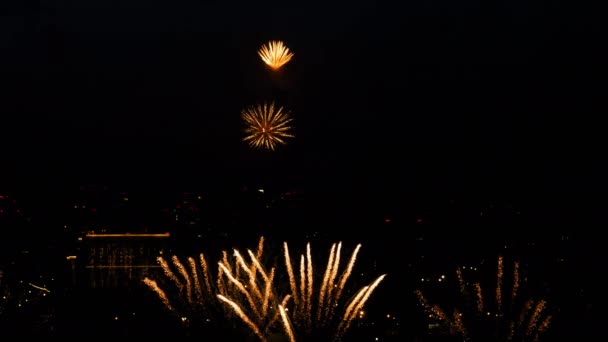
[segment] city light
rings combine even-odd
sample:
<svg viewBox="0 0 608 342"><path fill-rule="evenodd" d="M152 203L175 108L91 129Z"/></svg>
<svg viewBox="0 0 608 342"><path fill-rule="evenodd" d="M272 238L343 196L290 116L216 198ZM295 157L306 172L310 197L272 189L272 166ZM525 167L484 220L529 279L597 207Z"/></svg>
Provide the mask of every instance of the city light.
<svg viewBox="0 0 608 342"><path fill-rule="evenodd" d="M171 234L167 232L168 233L158 233L154 234L142 233L123 233L119 234L117 233L105 234L87 233L85 236L88 238L145 238L167 238L171 236Z"/></svg>

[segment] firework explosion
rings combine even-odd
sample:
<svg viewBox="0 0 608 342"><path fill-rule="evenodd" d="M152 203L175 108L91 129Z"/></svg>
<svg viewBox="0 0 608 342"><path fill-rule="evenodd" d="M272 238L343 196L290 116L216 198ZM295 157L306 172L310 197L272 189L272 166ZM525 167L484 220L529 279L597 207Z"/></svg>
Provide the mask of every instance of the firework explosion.
<svg viewBox="0 0 608 342"><path fill-rule="evenodd" d="M161 285L155 280L148 278L143 279L144 284L157 296L167 309L177 316L184 325L191 327L199 327L212 322L217 323L225 318L224 308L225 304L232 309L234 314L247 323L246 310L240 309L238 302L245 299L254 309L255 326L261 325L260 317L266 317L271 314L268 309L272 304L276 308L273 295L269 286L262 287L262 292L258 286L259 277L263 277L268 283L272 283L274 276L274 269L268 275L262 270L258 270L256 265L260 265L257 259L262 255L264 238L261 236L256 253L250 256L256 260L253 264L247 262L239 252L235 250L232 259L227 251L223 251L218 267L214 268L208 262L206 256L201 253L197 259L191 257L187 258L185 263L176 256L171 257L170 262L161 256L156 259L161 266L167 281Z"/></svg>
<svg viewBox="0 0 608 342"><path fill-rule="evenodd" d="M212 284L211 271L204 254L199 254L198 261L191 257L187 258L185 264L176 256L172 256L170 262L161 256L157 258L166 278L170 282L162 281L160 285L157 281L147 277L143 279L144 284L154 292L167 309L176 315L184 325L199 324L203 322L210 322L217 306L217 301L215 295L216 289ZM198 319L205 320L199 322Z"/></svg>
<svg viewBox="0 0 608 342"><path fill-rule="evenodd" d="M279 330L292 342L302 339L319 338L340 340L347 331L385 275L379 277L369 285L362 288L342 308L338 309L346 283L352 272L360 246L355 249L348 264L339 277L341 243L333 245L330 251L329 259L322 279L315 288L316 278L313 268L311 245L307 244L305 253L300 255L299 282L296 278L290 256L288 244L284 242L284 255L289 284L284 286L274 284L275 267L267 274L259 261L261 253L254 255L253 251L247 250L251 263L247 264L239 251L235 250L234 255L249 280L246 287L242 281L235 278L223 260L219 265L232 284L238 288L240 293L239 297L231 298L221 295L217 296L262 341L266 341L271 332ZM288 288L289 294L282 296L277 295L280 288ZM256 271L259 276L256 280ZM259 246L258 251L263 250Z"/></svg>
<svg viewBox="0 0 608 342"><path fill-rule="evenodd" d="M294 55L284 44L282 41L271 41L259 48L258 53L262 60L270 67L274 70L277 70L290 61Z"/></svg>
<svg viewBox="0 0 608 342"><path fill-rule="evenodd" d="M294 299L291 321L301 336L317 336L322 335L326 338L330 337L339 341L349 329L355 319L359 314L374 291L386 275L381 275L370 284L358 290L355 295L342 306L342 296L355 264L361 245L357 246L353 252L347 265L340 274L341 249L342 243L332 245L322 279L315 288L315 276L311 254L311 245L307 244L305 254L300 255L300 276L299 287L294 271L287 243L284 243L284 257L288 275L291 294Z"/></svg>
<svg viewBox="0 0 608 342"><path fill-rule="evenodd" d="M290 112L286 111L283 107L275 106L274 102L253 106L245 109L240 113L246 125L244 141L248 142L251 147L274 151L278 145L285 145L287 138L292 138L290 123L293 120L290 115Z"/></svg>
<svg viewBox="0 0 608 342"><path fill-rule="evenodd" d="M227 318L236 318L261 341L268 341L270 336L277 333L284 335L292 342L309 339L313 336L322 338L340 340L349 329L378 285L384 279L385 275L379 277L369 285L363 287L349 300L342 300L345 287L354 267L361 245L354 250L346 267L340 272L341 243L332 246L326 268L322 279L318 279L313 271L313 263L310 243L306 248L306 253L300 255L299 282L296 278L290 257L288 245L284 242L284 254L288 283L277 283L276 280L285 278L275 276L278 267L271 267L268 272L260 261L263 255L264 241L262 236L255 252L248 249L245 254L234 248L231 258L227 252L223 252L217 268L217 275L213 283L208 266L202 254L199 266L189 257L189 271L176 256L172 258L172 265L161 257L158 261L179 295L180 299L191 307L203 308L220 304L225 310ZM144 283L155 293L167 309L179 315L185 321L190 320L189 316L184 316L174 303L153 279L145 278ZM191 310L189 314L196 313L201 314L205 310ZM281 294L284 289L288 294Z"/></svg>
<svg viewBox="0 0 608 342"><path fill-rule="evenodd" d="M451 315L442 306L430 304L420 289L415 292L420 304L430 319L441 323L448 329L450 334L460 336L466 341L484 341L488 340L503 341L539 341L541 337L550 327L552 316L547 313L547 302L543 300L523 299L521 295L521 279L519 262L515 262L512 271L511 292L507 297L503 279L505 273L502 255L498 258L495 288L486 293L479 282L469 283L464 280L462 267L457 267L456 273L460 294L464 302L461 309L454 308ZM491 300L485 300L485 294L493 294Z"/></svg>

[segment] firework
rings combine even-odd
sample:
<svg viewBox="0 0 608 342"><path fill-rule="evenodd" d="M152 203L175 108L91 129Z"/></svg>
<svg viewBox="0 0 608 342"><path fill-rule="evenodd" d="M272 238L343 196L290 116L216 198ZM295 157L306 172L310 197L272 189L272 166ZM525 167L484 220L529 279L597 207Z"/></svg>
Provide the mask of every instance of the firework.
<svg viewBox="0 0 608 342"><path fill-rule="evenodd" d="M280 145L286 144L286 138L294 138L290 124L292 120L290 112L279 106L275 106L275 102L271 102L246 108L240 113L246 125L244 141L248 143L251 147L274 151Z"/></svg>
<svg viewBox="0 0 608 342"><path fill-rule="evenodd" d="M294 55L284 44L282 41L271 41L261 47L258 51L259 55L264 62L274 70L277 70L290 61Z"/></svg>
<svg viewBox="0 0 608 342"><path fill-rule="evenodd" d="M249 280L238 279L226 265L229 261L224 258L218 264L222 273L221 277L228 279L229 285L234 286L239 292L220 294L220 299L235 316L240 320L262 341L266 340L271 330L276 327L280 317L279 308L287 305L290 295L286 296L280 301L274 285L275 275L275 267L271 268L267 273L258 258L262 256L263 244L263 238L259 240L257 254L248 249L249 263L236 248L234 251L235 261ZM282 325L282 329L289 335L286 325ZM248 282L246 287L243 283Z"/></svg>
<svg viewBox="0 0 608 342"><path fill-rule="evenodd" d="M166 307L168 309L171 311L175 311L175 310L171 304L165 292L158 286L157 282L146 277L143 281L150 289L156 293L159 298Z"/></svg>
<svg viewBox="0 0 608 342"><path fill-rule="evenodd" d="M291 324L284 308L282 304L279 307L280 313L284 327L290 340L290 342L296 342L295 336L294 335L292 327L291 329Z"/></svg>
<svg viewBox="0 0 608 342"><path fill-rule="evenodd" d="M349 328L353 321L357 312L361 312L365 304L368 300L373 292L380 283L385 277L387 275L382 275L376 279L372 284L367 287L363 293L362 297L356 300L356 305L354 310L340 322L340 324L338 327L338 336L342 336ZM355 300L352 301L355 302Z"/></svg>
<svg viewBox="0 0 608 342"><path fill-rule="evenodd" d="M156 259L163 270L167 281L160 282L148 277L143 279L144 284L154 292L167 309L185 322L191 322L194 318L199 318L202 314L208 318L209 310L215 303L216 299L213 295L217 290L211 286L211 277L205 256L202 253L199 257L200 264L197 265L196 259L190 257L186 259L188 267L175 255L170 258L171 262L160 256Z"/></svg>
<svg viewBox="0 0 608 342"><path fill-rule="evenodd" d="M484 296L484 291L480 283L468 283L464 281L463 273L460 267L456 269L456 278L458 282L459 292L463 297L465 304L462 308L455 308L452 315L448 316L445 310L437 305L431 305L419 289L415 292L420 304L430 319L444 324L452 334L460 336L468 341L502 340L507 341L538 341L541 335L548 330L552 317L547 311L547 304L545 300L536 301L532 299L523 302L519 301L521 289L520 267L518 262L515 262L512 272L513 279L511 285L510 296L505 296L503 292L509 293L505 287L504 277L506 273L503 262L503 256L498 257L496 276L496 288L488 292L495 295L489 301ZM473 305L467 304L473 301Z"/></svg>
<svg viewBox="0 0 608 342"><path fill-rule="evenodd" d="M474 286L476 297L478 314L482 314L484 310L483 296L481 287L480 283L475 283Z"/></svg>
<svg viewBox="0 0 608 342"><path fill-rule="evenodd" d="M263 335L261 331L255 323L245 314L243 310L238 304L231 300L221 295L216 296L223 302L228 304L236 313L243 322L247 324L260 339L261 341L265 342L266 340L265 336Z"/></svg>
<svg viewBox="0 0 608 342"><path fill-rule="evenodd" d="M462 276L462 271L461 267L457 267L456 272L456 274L459 286L460 291L462 295L466 295L466 288L463 277Z"/></svg>
<svg viewBox="0 0 608 342"><path fill-rule="evenodd" d="M499 255L498 259L497 274L497 283L495 295L496 296L497 314L499 315L501 314L502 300L502 289L503 267L503 257Z"/></svg>
<svg viewBox="0 0 608 342"><path fill-rule="evenodd" d="M217 322L226 315L223 310L225 302L216 295L221 295L227 298L238 296L250 292L244 288L255 283L250 269L240 255L230 258L227 251L222 251L220 262L215 270L210 267L206 256L201 253L198 258L188 257L184 263L175 255L168 259L159 256L157 260L162 269L165 276L164 282L144 277L143 282L160 300L162 304L188 326L207 325L208 322ZM251 301L262 300L262 295L259 290L256 294L258 298L252 298ZM215 272L215 277L211 274Z"/></svg>
<svg viewBox="0 0 608 342"><path fill-rule="evenodd" d="M314 334L318 335L320 331L324 331L331 338L339 340L347 332L357 315L361 311L376 288L387 275L382 275L374 280L371 284L361 288L351 300L346 302L340 314L336 315L336 308L342 304L340 300L346 284L352 272L361 245L357 246L353 252L348 265L343 271L338 281L340 261L341 243L335 244L331 247L327 264L320 284L316 290L313 281L315 277L313 270L310 244L306 244L306 255L302 254L300 260L300 282L299 291L293 271L287 243L284 243L284 250L285 262L289 277L291 295L300 300L294 300L294 309L290 319L294 327L299 335L312 334L314 329ZM319 297L314 301L315 295Z"/></svg>
<svg viewBox="0 0 608 342"><path fill-rule="evenodd" d="M517 260L514 264L513 275L513 283L511 295L511 300L514 301L516 296L517 296L517 292L519 287L520 282L519 273L519 263Z"/></svg>
<svg viewBox="0 0 608 342"><path fill-rule="evenodd" d="M209 307L218 307L223 309L225 319L237 319L261 341L268 341L272 334L279 332L291 341L312 336L327 335L327 340L334 339L339 340L349 329L385 275L378 277L370 284L359 289L350 300L342 301L342 294L348 292L345 286L353 270L361 245L356 246L346 267L340 273L340 263L341 243L332 245L322 279L316 280L311 243L306 244L305 252L300 255L299 279L297 279L291 260L287 243L283 244L288 283L282 284L275 281L285 278L276 275L277 267L266 268L261 261L263 254L263 238L261 238L255 253L249 249L245 255L235 248L231 258L227 252L223 252L217 266L217 279L213 282L205 256L201 253L199 265L194 258L188 258L187 268L176 255L171 258L171 264L160 256L159 261L167 278L182 300L170 300L168 295L154 280L147 278L143 281L159 298L166 308L188 322L193 315L197 314L205 316ZM183 314L184 305L191 310ZM286 294L281 291L291 292Z"/></svg>

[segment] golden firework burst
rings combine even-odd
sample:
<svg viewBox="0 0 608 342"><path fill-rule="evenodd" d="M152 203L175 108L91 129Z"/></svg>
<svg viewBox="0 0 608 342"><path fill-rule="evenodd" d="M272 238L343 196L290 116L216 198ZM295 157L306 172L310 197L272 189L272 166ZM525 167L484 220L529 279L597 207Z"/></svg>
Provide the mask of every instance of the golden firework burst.
<svg viewBox="0 0 608 342"><path fill-rule="evenodd" d="M291 129L290 122L294 121L292 120L290 112L279 106L275 106L274 102L271 102L246 108L241 113L243 119L246 125L244 141L248 142L250 146L257 148L266 149L274 151L279 144L286 144L286 138L291 138L295 136L290 133Z"/></svg>
<svg viewBox="0 0 608 342"><path fill-rule="evenodd" d="M290 61L294 55L285 45L282 41L271 41L261 47L258 51L259 55L264 62L273 69L277 70Z"/></svg>

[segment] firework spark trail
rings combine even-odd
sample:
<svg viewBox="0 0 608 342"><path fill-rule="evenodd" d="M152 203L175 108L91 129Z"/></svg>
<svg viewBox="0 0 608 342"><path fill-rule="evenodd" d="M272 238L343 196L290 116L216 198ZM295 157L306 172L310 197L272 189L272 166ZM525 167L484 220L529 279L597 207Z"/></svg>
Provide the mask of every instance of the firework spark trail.
<svg viewBox="0 0 608 342"><path fill-rule="evenodd" d="M242 311L246 314L248 319L252 322L262 331L268 332L280 317L278 310L276 295L274 293L274 281L276 268L271 268L270 272L267 274L257 258L252 252L248 250L249 254L252 259L252 263L249 266L238 250L234 249L235 264L240 265L240 269L247 275L252 286L248 287L243 284L242 280L235 277L221 260L218 264L221 272L225 274L231 285L238 289L240 296L235 298L243 298L248 302L245 306L237 300L226 295L222 296L238 304ZM258 287L258 279L255 279L252 271L254 268L258 270L257 274L264 279ZM290 296L286 296L281 304L286 305ZM258 289L263 286L264 293L262 294ZM258 256L261 253L258 247Z"/></svg>
<svg viewBox="0 0 608 342"><path fill-rule="evenodd" d="M476 294L477 304L477 309L479 313L482 313L484 310L484 304L481 286L480 283L475 283L474 286Z"/></svg>
<svg viewBox="0 0 608 342"><path fill-rule="evenodd" d="M188 257L188 262L190 266L193 280L194 283L195 295L197 303L202 304L203 300L203 292L202 285L199 279L198 273L196 265L196 261L192 257Z"/></svg>
<svg viewBox="0 0 608 342"><path fill-rule="evenodd" d="M430 316L435 317L441 321L451 324L453 324L449 318L441 308L437 305L430 305L420 290L416 290L415 292L417 296L419 301L423 307L425 312Z"/></svg>
<svg viewBox="0 0 608 342"><path fill-rule="evenodd" d="M202 268L205 285L207 293L211 298L212 295L211 276L209 270L208 264L205 258L204 254L201 253L199 256L201 268Z"/></svg>
<svg viewBox="0 0 608 342"><path fill-rule="evenodd" d="M294 54L288 49L282 41L271 41L264 45L258 50L258 54L264 62L273 69L275 70L279 69L293 58Z"/></svg>
<svg viewBox="0 0 608 342"><path fill-rule="evenodd" d="M361 311L366 303L369 299L371 295L380 283L386 276L386 273L377 278L368 288L365 292L363 296L357 303L354 310L350 315L350 317L345 317L345 319L340 323L345 325L341 330L338 327L338 331L342 333L342 334L348 330L352 322L356 315L356 313Z"/></svg>
<svg viewBox="0 0 608 342"><path fill-rule="evenodd" d="M458 282L461 294L465 295L466 291L464 280L462 275L462 271L461 267L457 267L456 272Z"/></svg>
<svg viewBox="0 0 608 342"><path fill-rule="evenodd" d="M274 279L275 273L275 268L272 268L269 274L268 279L268 280L265 285L264 295L262 303L262 317L266 317L268 311L269 301L271 299L272 291L272 287Z"/></svg>
<svg viewBox="0 0 608 342"><path fill-rule="evenodd" d="M222 267L218 268L218 273L216 281L217 288L219 293L224 295L227 294L227 286L226 288L223 277L224 272Z"/></svg>
<svg viewBox="0 0 608 342"><path fill-rule="evenodd" d="M235 278L240 279L241 271L241 267L240 263L236 262L234 266L234 274Z"/></svg>
<svg viewBox="0 0 608 342"><path fill-rule="evenodd" d="M244 295L248 302L250 307L254 312L255 316L259 317L260 313L254 300L249 292L240 281L235 278L227 267L221 262L217 263L221 269L223 269L225 275L226 275L233 285L237 287L240 292Z"/></svg>
<svg viewBox="0 0 608 342"><path fill-rule="evenodd" d="M517 324L517 328L518 328L522 326L524 322L526 317L531 309L532 309L534 305L534 301L531 299L527 301L521 311Z"/></svg>
<svg viewBox="0 0 608 342"><path fill-rule="evenodd" d="M259 259L262 257L264 246L265 239L264 236L261 236L258 241L258 244L256 254L256 258Z"/></svg>
<svg viewBox="0 0 608 342"><path fill-rule="evenodd" d="M229 257L227 251L223 250L225 251L222 251L222 258L221 260L224 265L228 271L230 271L232 275L232 266L230 262L229 261ZM234 286L233 284L229 282L230 283L225 283L224 286L226 289L226 291L232 291L232 289ZM225 273L225 269L224 272L222 273Z"/></svg>
<svg viewBox="0 0 608 342"><path fill-rule="evenodd" d="M286 314L285 309L283 305L279 305L279 310L283 324L285 330L289 338L290 342L296 342L296 340L289 319Z"/></svg>
<svg viewBox="0 0 608 342"><path fill-rule="evenodd" d="M263 342L267 341L265 337L262 333L259 327L248 317L240 306L235 302L221 295L217 295L217 297L231 307L232 309L237 315L245 324L249 326L259 339Z"/></svg>
<svg viewBox="0 0 608 342"><path fill-rule="evenodd" d="M276 312L273 317L269 322L267 325L266 331L268 331L276 322L279 318L280 317L280 313L278 312ZM289 295L286 295L280 304L282 307L286 308L286 306L290 298L291 300L292 296L288 294Z"/></svg>
<svg viewBox="0 0 608 342"><path fill-rule="evenodd" d="M358 255L361 248L361 244L358 244L350 258L350 260L346 269L340 278L340 283L338 286L336 294L332 301L334 305L339 301L347 281L353 271L353 269L357 260L357 253ZM337 273L338 266L336 262L336 271ZM332 308L336 306L332 305Z"/></svg>
<svg viewBox="0 0 608 342"><path fill-rule="evenodd" d="M206 307L198 307L194 304L205 306L209 303L224 305L229 305L231 309L224 311L228 318L234 318L238 316L244 321L231 304L224 300L220 300L218 295L238 305L241 311L260 331L271 332L273 328L281 327L280 321L279 303L274 286L276 275L276 268L271 268L267 274L257 257L262 251L263 239L257 248L257 255L248 250L252 263L247 263L238 250L234 250L234 258L229 258L227 251L222 251L217 270L217 286L215 290L209 266L203 253L200 254L200 270L196 264L195 258L187 258L189 266L181 262L176 255L171 258L174 265L170 265L163 259L159 257L159 263L165 263L165 274L179 290L177 294L182 297L185 307L179 307L185 310L193 310L191 314L207 312ZM187 316L176 311L165 294L152 280L146 280L148 285L164 303L166 307L183 318ZM307 298L306 278L307 272L305 255L302 256L304 275L304 290L300 295ZM287 295L280 304L285 308L291 296ZM252 269L256 269L257 276L252 276ZM240 277L236 277L237 268L240 269ZM245 286L249 280L253 286ZM207 293L211 292L212 296L206 297ZM196 295L195 302L190 298ZM197 272L202 271L202 275Z"/></svg>
<svg viewBox="0 0 608 342"><path fill-rule="evenodd" d="M177 256L174 255L172 258L173 263L177 268L179 272L184 279L186 286L186 291L187 299L190 304L192 304L192 284L190 280L190 278L186 269Z"/></svg>
<svg viewBox="0 0 608 342"><path fill-rule="evenodd" d="M507 339L509 341L511 341L515 333L515 321L511 321L509 325L509 331Z"/></svg>
<svg viewBox="0 0 608 342"><path fill-rule="evenodd" d="M157 282L146 277L143 281L150 289L156 293L159 298L168 310L171 311L175 312L175 310L170 303L170 302L164 291L157 285Z"/></svg>
<svg viewBox="0 0 608 342"><path fill-rule="evenodd" d="M435 305L435 306L430 305L428 301L421 291L416 289L415 293L425 312L429 315L437 318L443 321L449 322L448 318L439 307Z"/></svg>
<svg viewBox="0 0 608 342"><path fill-rule="evenodd" d="M517 292L519 288L520 283L519 268L519 261L514 262L513 286L511 296L512 304L515 300L516 295L517 297Z"/></svg>
<svg viewBox="0 0 608 342"><path fill-rule="evenodd" d="M535 307L532 315L529 321L528 328L527 326L526 334L529 336L534 332L537 326L539 319L543 312L546 306L546 301L542 300L540 300Z"/></svg>
<svg viewBox="0 0 608 342"><path fill-rule="evenodd" d="M336 337L341 337L350 327L358 312L360 312L367 301L378 285L386 275L381 275L370 285L364 287L364 290L357 294L349 306L350 310L349 312L348 307L339 325L336 333Z"/></svg>
<svg viewBox="0 0 608 342"><path fill-rule="evenodd" d="M222 251L222 257L221 261L225 267L225 269L229 271L232 275L233 270L232 265L229 260L229 256L227 251L223 250L225 251Z"/></svg>
<svg viewBox="0 0 608 342"><path fill-rule="evenodd" d="M499 256L496 277L496 293L495 302L484 305L481 285L477 283L470 285L466 284L462 279L460 268L457 268L457 276L461 294L465 294L465 301L468 297L468 285L474 290L477 304L477 312L470 314L462 315L455 307L452 321L446 318L441 308L436 305L430 305L418 289L416 293L421 304L431 319L438 319L449 324L454 328L453 333L458 334L465 339L472 337L491 338L484 335L493 332L492 338L510 341L521 339L537 341L540 335L546 331L550 324L551 316L545 315L546 307L546 300L541 300L537 302L531 299L525 302L519 311L514 307L516 298L520 296L519 291L521 279L519 262L515 262L513 268L513 279L510 297L510 302L503 301L503 290L508 293L503 283L504 279L504 259ZM462 316L462 327L456 319ZM491 326L485 327L482 326L489 322ZM469 308L466 302L463 309ZM465 286L463 292L463 283Z"/></svg>
<svg viewBox="0 0 608 342"><path fill-rule="evenodd" d="M416 290L415 293L419 302L423 307L426 312L430 311L431 307L426 298L420 290Z"/></svg>
<svg viewBox="0 0 608 342"><path fill-rule="evenodd" d="M336 249L334 258L328 282L327 304L325 305L324 316L323 325L330 318L334 311L339 298L336 294L338 290L336 289L337 285L335 284L340 265L341 249L342 244L343 243L339 242Z"/></svg>
<svg viewBox="0 0 608 342"><path fill-rule="evenodd" d="M263 268L263 267L252 251L248 249L247 251L251 259L253 264L260 273L265 282L267 282L269 279L268 275L266 273Z"/></svg>
<svg viewBox="0 0 608 342"><path fill-rule="evenodd" d="M307 324L309 329L311 328L312 320L312 306L313 284L313 268L312 263L311 248L310 243L307 243L306 249L307 267L307 291L306 308Z"/></svg>
<svg viewBox="0 0 608 342"><path fill-rule="evenodd" d="M545 332L549 327L552 319L552 315L548 315L542 322L539 327L538 331L541 333Z"/></svg>
<svg viewBox="0 0 608 342"><path fill-rule="evenodd" d="M306 302L307 297L306 294L306 279L305 258L303 254L302 253L300 260L300 296L301 300L300 315L304 316L305 314Z"/></svg>
<svg viewBox="0 0 608 342"><path fill-rule="evenodd" d="M337 298L335 294L336 288L336 279L338 276L338 272L340 268L340 256L342 249L342 242L339 242L333 262L329 276L327 294L327 304L325 307L325 320L330 319L336 306L334 304L338 301L333 298Z"/></svg>
<svg viewBox="0 0 608 342"><path fill-rule="evenodd" d="M364 296L366 292L369 288L369 286L363 286L365 287L361 288L351 301L349 302L348 306L347 306L344 314L343 319L339 324L337 332L339 336L341 335L342 327L344 323L351 315L355 316L356 315L356 311L354 311L355 308L360 299Z"/></svg>
<svg viewBox="0 0 608 342"><path fill-rule="evenodd" d="M254 263L251 267L247 266L247 265L244 259L238 250L234 249L234 254L237 260L237 264L241 264L246 273L248 274L249 278L249 283L255 296L260 300L264 299L263 298L262 294L257 284L257 283L253 269L255 268L255 264Z"/></svg>
<svg viewBox="0 0 608 342"><path fill-rule="evenodd" d="M164 258L159 256L158 258L157 256L157 260L160 264L165 274L169 279L175 283L180 290L181 291L182 290L184 286L182 282L178 279L171 269L168 263Z"/></svg>
<svg viewBox="0 0 608 342"><path fill-rule="evenodd" d="M212 286L209 268L205 259L204 254L200 253L200 270L194 257L186 257L187 262L182 262L176 255L170 256L171 266L162 256L157 258L163 269L166 277L171 281L177 290L175 293L178 297L179 308L175 308L171 303L173 313L177 314L183 319L186 317L205 313L209 314L209 305L217 304L215 293L216 292ZM160 288L156 282L152 283L150 278L149 281L144 281L150 289L162 297L156 289L160 289L163 293L165 298L161 298L165 304L170 302L165 292ZM176 270L174 274L172 268ZM202 276L198 273L202 271Z"/></svg>
<svg viewBox="0 0 608 342"><path fill-rule="evenodd" d="M453 325L456 329L458 332L462 334L464 339L467 340L466 336L467 334L462 317L463 315L461 312L456 309L455 308L453 315Z"/></svg>
<svg viewBox="0 0 608 342"><path fill-rule="evenodd" d="M341 275L339 285L335 284L340 267L340 255L342 243L333 244L330 250L326 267L323 274L323 279L319 281L317 290L314 286L314 276L311 243L306 244L306 253L300 256L300 279L299 284L296 280L289 254L288 243L284 243L286 270L294 276L290 276L290 285L293 297L300 299L294 308L293 319L295 319L294 326L308 333L314 328L321 328L327 323L333 322L333 311L337 307L346 283L354 267L361 245L357 245L346 268ZM341 317L335 321L336 325L334 338L339 339L349 328L352 322L365 305L375 289L386 275L382 275L369 285L359 289L354 297L348 301ZM313 302L313 295L319 295L318 299Z"/></svg>
<svg viewBox="0 0 608 342"><path fill-rule="evenodd" d="M496 295L497 312L500 316L501 315L502 305L502 290L503 266L503 257L499 255L498 260L497 278Z"/></svg>
<svg viewBox="0 0 608 342"><path fill-rule="evenodd" d="M226 269L232 273L232 266L229 260L228 252L224 250L222 252L222 257L221 261L224 265Z"/></svg>
<svg viewBox="0 0 608 342"><path fill-rule="evenodd" d="M447 315L438 305L433 305L431 309L431 310L435 316L439 318L441 320L446 322L451 323L448 316Z"/></svg>
<svg viewBox="0 0 608 342"><path fill-rule="evenodd" d="M537 332L534 338L534 341L537 342L539 341L540 335L546 332L549 328L551 323L552 317L553 316L549 315L542 321L537 330Z"/></svg>
<svg viewBox="0 0 608 342"><path fill-rule="evenodd" d="M177 257L173 256L174 269L179 270L179 280L167 265L166 276L173 275L173 282L181 288L179 292L183 297L190 296L195 290L196 304L206 305L208 300L204 294L211 293L217 295L208 297L216 299L215 304L225 304L231 308L224 313L234 318L238 316L262 341L275 328L283 329L285 334L293 341L296 327L304 334L311 334L313 329L321 328L323 309L329 305L336 306L338 296L330 297L332 289L341 290L334 283L339 270L341 243L332 245L323 282L314 280L314 273L311 243L306 244L306 252L300 256L300 282L297 281L290 258L287 244L284 242L286 267L288 271L291 293L284 297L280 304L275 289L276 268L271 268L267 274L258 257L263 249L258 246L257 255L250 250L246 250L251 258L251 264L245 260L238 250L234 249L234 258L230 259L227 252L223 251L217 269L217 287L214 292L210 268L203 254L200 254L200 270L196 265L195 258L188 258L189 270ZM353 321L365 304L375 288L386 275L382 275L373 283L360 290L354 298L346 303L348 312L335 322L337 326L341 320L348 318ZM343 287L352 270L360 244L353 253L350 265L342 274L340 283ZM286 309L290 298L299 298L299 303L294 306L294 310ZM344 334L352 322L341 323L340 333ZM291 313L294 325L285 326L285 321ZM164 298L166 307L173 309L165 294ZM312 296L324 294L324 301ZM162 301L164 292L155 291ZM241 270L240 277L236 276L237 268ZM153 288L152 282L147 281L149 287ZM315 305L319 305L321 311L312 311L319 309ZM252 276L254 268L257 274ZM336 335L339 331L332 329ZM256 287L260 293L256 295ZM194 304L189 297L188 302ZM202 276L197 273L202 270ZM251 283L252 287L244 285ZM198 309L192 306L188 309ZM315 283L319 288L315 289Z"/></svg>
<svg viewBox="0 0 608 342"><path fill-rule="evenodd" d="M260 260L263 254L264 242L264 238L262 235L259 239L256 254L256 259L259 260ZM252 278L256 279L257 265L256 267L255 264L252 266L251 267L251 271L253 275Z"/></svg>
<svg viewBox="0 0 608 342"><path fill-rule="evenodd" d="M336 249L336 244L334 243L331 248L329 256L328 261L324 275L321 288L319 294L319 303L317 308L316 319L318 322L321 318L321 313L323 308L325 296L327 289L331 271L332 271L333 262L334 258L334 254Z"/></svg>
<svg viewBox="0 0 608 342"><path fill-rule="evenodd" d="M287 246L287 242L283 242L283 247L285 259L285 267L287 270L287 274L289 277L289 287L290 287L294 302L299 307L300 300L298 297L298 285L296 282L296 278L293 272L293 267L291 264L291 259L289 255L289 247Z"/></svg>
<svg viewBox="0 0 608 342"><path fill-rule="evenodd" d="M294 304L295 302L296 307L299 306L299 297L298 295L296 279L294 273L291 261L287 242L283 242L284 248L284 254L286 267L288 274L291 292L294 299Z"/></svg>

